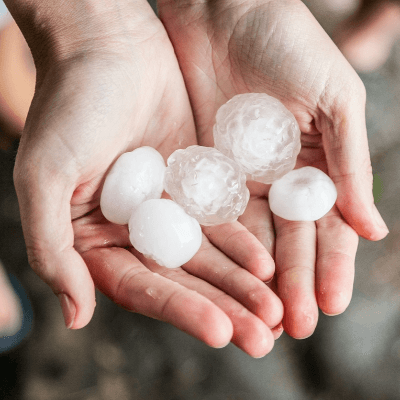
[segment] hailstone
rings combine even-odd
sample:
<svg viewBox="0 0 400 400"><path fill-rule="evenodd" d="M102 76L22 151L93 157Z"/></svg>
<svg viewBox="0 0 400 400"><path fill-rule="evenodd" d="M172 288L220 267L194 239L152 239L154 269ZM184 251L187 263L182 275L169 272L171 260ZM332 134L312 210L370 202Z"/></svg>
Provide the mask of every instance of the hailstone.
<svg viewBox="0 0 400 400"><path fill-rule="evenodd" d="M189 261L196 253L200 247L202 240L202 232L199 223L193 218L186 214L184 210L176 203L167 199L154 199L145 201L135 209L129 221L129 237L132 244L135 248L145 256L154 260L160 265L170 268L175 268L180 266Z"/></svg>
<svg viewBox="0 0 400 400"><path fill-rule="evenodd" d="M219 108L216 115L216 123L213 129L215 147L227 156L238 163L246 174L248 179L264 183L271 183L293 169L301 146L300 139L300 130L294 115L277 99L263 93L247 93L235 96Z"/></svg>
<svg viewBox="0 0 400 400"><path fill-rule="evenodd" d="M134 151L122 154L115 163L107 175L103 188L100 201L100 207L105 218L114 223L119 224L127 224L134 209L140 204L146 200L153 199L158 199L162 196L164 175L166 166L160 153L153 148L148 146L144 146L134 150Z"/></svg>
<svg viewBox="0 0 400 400"><path fill-rule="evenodd" d="M321 218L332 208L336 201L337 197L337 191L332 179L319 169L312 167L304 167L292 171L273 183L269 192L269 204L272 212L282 218L293 221L315 221Z"/></svg>
<svg viewBox="0 0 400 400"><path fill-rule="evenodd" d="M246 186L246 177L237 164L217 150L213 148L194 145L182 150L177 150L168 158L164 184L166 192L170 194L173 200L183 207L185 211L203 225L216 225L235 221L244 211L249 199L249 191Z"/></svg>

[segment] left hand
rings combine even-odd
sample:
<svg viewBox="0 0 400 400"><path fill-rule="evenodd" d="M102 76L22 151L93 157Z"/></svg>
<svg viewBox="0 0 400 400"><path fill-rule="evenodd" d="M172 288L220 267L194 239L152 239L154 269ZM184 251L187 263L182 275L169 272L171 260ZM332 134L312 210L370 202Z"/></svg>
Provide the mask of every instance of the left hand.
<svg viewBox="0 0 400 400"><path fill-rule="evenodd" d="M240 1L201 1L159 0L160 16L175 48L192 104L200 144L213 147L212 128L218 108L236 94L250 92L264 92L280 99L295 116L302 132L302 147L296 168L311 165L327 172L334 181L338 191L337 205L326 216L315 222L290 222L271 215L267 198L269 186L251 182L249 186L252 195L247 210L240 220L265 246L273 255L275 230L276 234L276 249L277 291L284 304L285 310L283 325L288 334L296 338L309 337L316 327L319 307L325 314L334 315L343 312L350 302L354 277L354 265L359 235L371 240L382 239L388 231L373 202L371 167L365 125L365 90L359 78L302 2L298 0L267 0L261 3L252 0Z"/></svg>
<svg viewBox="0 0 400 400"><path fill-rule="evenodd" d="M271 257L255 237L238 223L222 225L208 231L214 245L204 238L200 251L184 267L171 270L160 266L143 257L130 246L127 227L113 224L104 218L99 207L100 194L105 177L113 162L123 153L145 145L154 147L166 158L172 151L196 143L195 128L189 100L180 69L166 31L145 0L134 2L126 0L122 9L122 1L96 0L96 7L82 7L82 13L67 13L80 6L81 0L51 2L52 12L41 12L41 7L51 7L37 0L35 16L46 18L44 24L36 19L37 25L23 25L25 2L14 0L10 5L21 4L15 11L27 40L32 34L30 43L37 68L37 82L35 94L18 151L14 173L29 261L33 269L51 288L59 298L67 326L73 329L82 328L91 320L95 305L95 286L115 302L126 309L168 322L213 347L220 347L232 342L253 357L263 356L272 349L275 338L281 333L282 303L274 293L254 276L257 272L269 279L273 274L274 266ZM41 33L50 41L50 46L39 39ZM73 32L58 28L61 22Z"/></svg>

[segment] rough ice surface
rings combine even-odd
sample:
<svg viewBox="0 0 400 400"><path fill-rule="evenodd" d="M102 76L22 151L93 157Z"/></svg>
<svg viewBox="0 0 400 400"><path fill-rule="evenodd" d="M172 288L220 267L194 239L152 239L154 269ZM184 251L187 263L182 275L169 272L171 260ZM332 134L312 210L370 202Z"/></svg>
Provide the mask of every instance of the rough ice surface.
<svg viewBox="0 0 400 400"><path fill-rule="evenodd" d="M332 208L336 201L337 197L336 187L330 177L320 170L313 167L304 167L292 171L273 183L269 192L269 202L271 211L275 214L287 220L296 221L315 221L321 218Z"/></svg>
<svg viewBox="0 0 400 400"><path fill-rule="evenodd" d="M184 210L177 204L171 200L163 199L155 199L146 201L138 206L134 211L129 221L129 235L132 245L145 256L154 260L160 265L170 268L175 268L180 266L189 261L196 253L200 247L202 240L202 232L199 223L193 218L186 214Z"/></svg>
<svg viewBox="0 0 400 400"><path fill-rule="evenodd" d="M140 204L146 200L151 199L158 199L162 196L164 175L166 166L160 153L153 148L148 146L144 146L134 150L134 151L122 154L117 160L107 175L102 192L100 202L100 206L103 214L108 220L117 224L127 224L131 215L133 210Z"/></svg>
<svg viewBox="0 0 400 400"><path fill-rule="evenodd" d="M213 148L194 145L182 150L178 150L171 154L167 161L168 166L166 170L164 183L166 192L170 194L173 200L182 206L187 213L193 217L203 225L216 225L235 221L245 211L249 198L249 191L246 186L246 177L237 164L217 150Z"/></svg>
<svg viewBox="0 0 400 400"><path fill-rule="evenodd" d="M300 139L300 129L294 116L280 101L264 93L248 93L237 95L220 107L216 115L216 123L213 130L215 147L230 158L236 161L247 175L247 179L265 183L271 183L293 169L301 146Z"/></svg>

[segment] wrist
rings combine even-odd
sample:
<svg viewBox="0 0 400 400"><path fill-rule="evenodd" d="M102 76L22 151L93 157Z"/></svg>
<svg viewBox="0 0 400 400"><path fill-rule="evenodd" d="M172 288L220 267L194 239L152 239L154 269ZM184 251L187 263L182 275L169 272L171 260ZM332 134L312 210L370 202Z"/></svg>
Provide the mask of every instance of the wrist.
<svg viewBox="0 0 400 400"><path fill-rule="evenodd" d="M140 40L140 34L146 35L146 27L149 28L149 21L157 19L146 0L42 0L4 0L25 37L32 52L37 67L47 64L48 60L59 62L82 55L86 56L97 51L115 53L126 53L127 48L132 44L132 37Z"/></svg>

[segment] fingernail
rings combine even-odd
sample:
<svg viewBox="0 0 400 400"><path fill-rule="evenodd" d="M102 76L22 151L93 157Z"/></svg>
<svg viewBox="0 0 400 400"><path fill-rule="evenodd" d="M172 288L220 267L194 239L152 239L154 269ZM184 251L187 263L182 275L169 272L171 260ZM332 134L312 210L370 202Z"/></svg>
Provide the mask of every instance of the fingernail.
<svg viewBox="0 0 400 400"><path fill-rule="evenodd" d="M381 229L387 231L385 232L389 233L389 230L387 226L379 212L375 205L374 205L373 209L373 213L374 213L375 220L377 224Z"/></svg>
<svg viewBox="0 0 400 400"><path fill-rule="evenodd" d="M300 340L304 340L312 336L314 332L312 332L312 333L304 337L298 337L295 339Z"/></svg>
<svg viewBox="0 0 400 400"><path fill-rule="evenodd" d="M323 311L322 311L324 315L329 316L327 317L332 317L337 316L343 313L343 312L334 313L330 314Z"/></svg>
<svg viewBox="0 0 400 400"><path fill-rule="evenodd" d="M284 329L282 323L280 323L275 327L271 329L272 332L276 341L277 340L281 337L282 333L283 335Z"/></svg>
<svg viewBox="0 0 400 400"><path fill-rule="evenodd" d="M76 313L76 308L73 302L69 296L63 293L58 295L58 296L61 306L64 318L67 329L71 329L72 325L73 325Z"/></svg>

